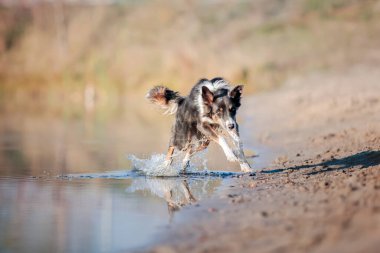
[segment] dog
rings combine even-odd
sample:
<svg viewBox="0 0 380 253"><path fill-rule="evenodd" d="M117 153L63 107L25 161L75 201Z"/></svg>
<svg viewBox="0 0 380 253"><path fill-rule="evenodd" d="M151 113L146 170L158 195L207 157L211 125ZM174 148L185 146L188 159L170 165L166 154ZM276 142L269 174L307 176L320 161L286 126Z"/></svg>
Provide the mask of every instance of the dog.
<svg viewBox="0 0 380 253"><path fill-rule="evenodd" d="M200 79L193 87L188 96L182 96L177 92L163 86L155 86L147 93L146 98L152 102L165 110L165 114L175 114L175 121L172 129L172 133L166 158L166 165L170 165L173 160L173 154L175 150L186 152L182 164L182 169L181 173L185 173L190 164L190 159L193 154L207 148L211 141L213 141L220 145L229 161L238 161L243 172L250 172L251 168L243 152L243 146L239 134L239 126L236 120L236 114L238 109L241 105L241 101L243 86L239 85L233 87L223 78L218 77L210 80L206 79ZM228 137L231 137L236 147L235 149L231 148L225 138L226 132Z"/></svg>

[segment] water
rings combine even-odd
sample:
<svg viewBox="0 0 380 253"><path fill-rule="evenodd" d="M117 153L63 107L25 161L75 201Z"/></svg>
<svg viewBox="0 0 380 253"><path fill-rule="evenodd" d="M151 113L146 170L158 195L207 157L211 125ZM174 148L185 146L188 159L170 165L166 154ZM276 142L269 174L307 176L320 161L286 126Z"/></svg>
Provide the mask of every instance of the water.
<svg viewBox="0 0 380 253"><path fill-rule="evenodd" d="M170 222L177 210L198 200L209 196L222 186L222 177L154 178L150 178L128 174L120 175L120 173L104 173L100 175L80 175L68 178L51 180L16 178L0 178L0 252L119 252L141 247L155 240Z"/></svg>
<svg viewBox="0 0 380 253"><path fill-rule="evenodd" d="M142 104L138 107L126 104L115 109L99 107L89 111L85 108L64 104L50 108L32 104L15 106L10 103L0 103L0 252L115 252L126 251L146 246L161 235L181 208L218 193L238 171L238 165L228 163L220 149L212 146L208 154L202 154L194 160L187 177L178 175L178 166L171 171L165 170L165 175L160 165L163 160L170 132L170 118L160 115L153 109L147 105Z"/></svg>

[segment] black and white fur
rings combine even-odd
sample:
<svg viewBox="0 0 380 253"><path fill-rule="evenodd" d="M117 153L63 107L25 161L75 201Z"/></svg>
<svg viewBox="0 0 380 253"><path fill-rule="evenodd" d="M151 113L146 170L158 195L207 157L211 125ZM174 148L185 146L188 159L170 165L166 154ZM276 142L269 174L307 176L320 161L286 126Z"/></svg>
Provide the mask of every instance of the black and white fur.
<svg viewBox="0 0 380 253"><path fill-rule="evenodd" d="M212 140L220 145L229 161L238 161L242 171L247 172L252 170L245 157L239 135L239 127L236 121L236 113L241 104L240 104L243 86L239 85L233 88L227 81L222 78L215 78L211 80L202 79L193 87L189 95L185 97L179 95L179 93L162 86L157 86L151 89L146 96L151 102L160 106L165 109L167 114L175 114L175 122L172 128L172 134L167 155L167 165L171 164L174 150L185 151L185 156L183 162L183 173L189 165L190 158L194 153L205 149ZM227 133L233 140L237 147L234 149L229 146L222 133Z"/></svg>

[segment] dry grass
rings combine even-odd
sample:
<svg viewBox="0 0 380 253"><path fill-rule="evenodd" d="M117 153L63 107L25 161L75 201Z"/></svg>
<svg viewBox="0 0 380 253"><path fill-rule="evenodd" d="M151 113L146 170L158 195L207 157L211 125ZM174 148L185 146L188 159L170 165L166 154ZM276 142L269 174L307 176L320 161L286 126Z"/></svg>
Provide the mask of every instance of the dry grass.
<svg viewBox="0 0 380 253"><path fill-rule="evenodd" d="M379 62L379 55L374 54L380 45L380 1L305 0L289 1L229 1L218 1L164 1L156 2L140 1L109 5L93 5L89 6L41 3L33 6L3 6L0 10L0 89L7 91L16 89L31 90L43 88L48 91L78 92L88 85L94 85L102 96L125 95L136 89L141 93L154 84L163 83L185 92L200 77L224 76L232 81L246 83L249 92L276 87L289 78L308 72L341 67L368 59Z"/></svg>

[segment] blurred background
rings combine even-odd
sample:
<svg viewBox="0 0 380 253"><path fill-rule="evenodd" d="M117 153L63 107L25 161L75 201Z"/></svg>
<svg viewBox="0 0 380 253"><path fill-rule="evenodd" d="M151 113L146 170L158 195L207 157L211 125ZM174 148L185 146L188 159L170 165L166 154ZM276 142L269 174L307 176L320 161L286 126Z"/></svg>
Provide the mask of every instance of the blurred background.
<svg viewBox="0 0 380 253"><path fill-rule="evenodd" d="M159 113L143 98L146 92L152 85L163 84L186 94L197 80L203 77L223 76L233 83L244 83L246 95L276 88L299 76L315 72L332 71L363 62L373 65L379 63L380 33L380 1L370 0L254 0L156 1L134 0L0 0L0 175L54 175L76 172L93 172L128 168L129 162L126 156L130 153L143 157L155 152L160 153L165 152L170 132L170 120Z"/></svg>

